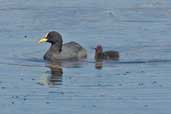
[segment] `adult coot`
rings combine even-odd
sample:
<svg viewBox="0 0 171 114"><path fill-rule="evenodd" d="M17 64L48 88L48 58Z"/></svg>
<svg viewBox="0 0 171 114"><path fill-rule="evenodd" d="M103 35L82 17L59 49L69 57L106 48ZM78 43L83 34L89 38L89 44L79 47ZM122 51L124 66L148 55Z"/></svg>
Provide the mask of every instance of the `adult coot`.
<svg viewBox="0 0 171 114"><path fill-rule="evenodd" d="M95 59L98 60L118 60L119 58L119 52L117 51L107 51L103 52L103 49L101 45L97 45L97 47L95 49Z"/></svg>
<svg viewBox="0 0 171 114"><path fill-rule="evenodd" d="M61 34L55 31L51 31L42 38L39 40L39 44L40 43L46 42L51 43L51 46L45 54L44 57L44 59L51 62L61 60L78 59L85 58L87 57L87 53L86 49L85 49L79 44L75 42L71 42L63 44L62 36L60 35Z"/></svg>

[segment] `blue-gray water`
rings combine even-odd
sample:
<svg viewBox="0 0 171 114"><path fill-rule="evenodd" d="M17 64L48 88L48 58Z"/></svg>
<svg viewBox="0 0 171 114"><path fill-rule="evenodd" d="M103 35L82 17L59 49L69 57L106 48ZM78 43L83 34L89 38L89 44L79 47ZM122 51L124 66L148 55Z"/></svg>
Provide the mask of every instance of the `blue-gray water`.
<svg viewBox="0 0 171 114"><path fill-rule="evenodd" d="M3 114L88 114L170 114L171 112L171 61L171 1L169 0L93 0L62 0L0 0L0 59L0 113ZM55 77L56 81L51 80L53 77L51 71L47 66L43 60L43 55L49 46L48 44L44 44L38 45L37 42L41 37L51 30L59 31L63 36L64 42L72 41L76 41L83 45L88 51L88 59L83 62L66 62L63 66L63 76ZM94 47L98 44L102 44L105 50L116 50L120 52L121 59L116 62L114 61L104 62L101 70L95 68L95 63L93 59L94 55Z"/></svg>

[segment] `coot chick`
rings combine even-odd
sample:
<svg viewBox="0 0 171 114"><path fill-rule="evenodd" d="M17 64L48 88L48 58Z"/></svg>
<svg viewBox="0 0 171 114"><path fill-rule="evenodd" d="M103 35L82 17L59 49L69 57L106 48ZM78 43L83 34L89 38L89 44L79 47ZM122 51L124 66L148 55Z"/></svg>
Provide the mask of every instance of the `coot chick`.
<svg viewBox="0 0 171 114"><path fill-rule="evenodd" d="M119 52L117 51L107 51L103 52L103 49L101 45L97 45L97 47L95 49L95 59L98 60L118 60L119 58Z"/></svg>
<svg viewBox="0 0 171 114"><path fill-rule="evenodd" d="M52 62L60 60L77 59L85 58L87 57L87 53L86 49L85 49L79 44L75 42L70 42L63 44L63 42L61 34L55 31L51 31L42 38L39 40L39 44L40 43L46 42L51 43L51 46L45 54L44 57L45 60Z"/></svg>

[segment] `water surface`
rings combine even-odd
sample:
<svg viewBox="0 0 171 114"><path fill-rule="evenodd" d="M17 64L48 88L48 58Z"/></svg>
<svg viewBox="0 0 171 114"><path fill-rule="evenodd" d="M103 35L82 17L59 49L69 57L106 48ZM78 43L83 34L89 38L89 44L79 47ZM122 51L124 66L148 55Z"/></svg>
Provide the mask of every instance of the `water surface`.
<svg viewBox="0 0 171 114"><path fill-rule="evenodd" d="M98 0L90 1L77 0L71 1L67 0L63 1L59 0L15 0L11 1L7 0L0 0L0 31L1 35L0 50L0 103L0 113L11 114L36 114L54 114L58 113L65 114L150 114L170 114L171 96L171 79L170 75L171 59L171 44L171 31L171 9L169 0L143 0L139 1L135 0L127 0L123 1L117 0ZM63 63L61 67L63 72L62 76L60 70L56 70L56 66L50 66L43 61L43 56L49 45L47 44L38 45L37 40L51 30L56 30L62 34L64 42L72 41L76 41L83 45L88 51L89 56L87 60L76 62L71 61ZM94 47L98 44L102 44L105 50L115 50L119 51L121 57L119 61L109 61L103 62L101 69L96 69L96 64L94 60Z"/></svg>

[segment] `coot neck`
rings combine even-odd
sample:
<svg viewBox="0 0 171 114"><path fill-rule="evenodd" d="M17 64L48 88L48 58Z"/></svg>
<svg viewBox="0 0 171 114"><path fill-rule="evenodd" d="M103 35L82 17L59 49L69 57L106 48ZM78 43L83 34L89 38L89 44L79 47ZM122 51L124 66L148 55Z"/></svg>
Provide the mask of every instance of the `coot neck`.
<svg viewBox="0 0 171 114"><path fill-rule="evenodd" d="M51 43L50 51L51 50L57 52L59 52L60 53L62 49L62 45L61 47L62 44L56 43Z"/></svg>

